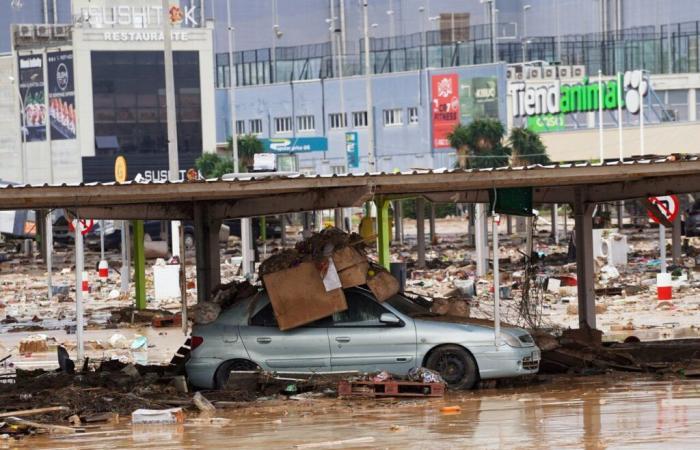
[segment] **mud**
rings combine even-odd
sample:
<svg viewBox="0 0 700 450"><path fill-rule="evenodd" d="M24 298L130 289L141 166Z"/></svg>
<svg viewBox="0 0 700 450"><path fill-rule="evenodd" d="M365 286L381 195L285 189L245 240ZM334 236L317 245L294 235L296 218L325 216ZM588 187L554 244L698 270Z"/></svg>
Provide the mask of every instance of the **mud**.
<svg viewBox="0 0 700 450"><path fill-rule="evenodd" d="M331 399L315 399L299 401L259 401L240 409L217 409L216 417L231 419L213 425L189 415L184 425L160 426L131 426L125 422L88 431L94 434L61 436L49 435L30 437L18 442L0 443L0 448L109 449L134 448L389 448L393 449L448 448L653 448L694 448L697 440L697 425L700 420L700 392L695 381L680 379L659 380L651 377L609 375L597 377L575 378L557 378L553 382L529 387L454 393L441 400L381 401L342 401ZM447 414L440 411L443 406L460 406L460 411ZM349 440L346 444L313 446L324 442Z"/></svg>

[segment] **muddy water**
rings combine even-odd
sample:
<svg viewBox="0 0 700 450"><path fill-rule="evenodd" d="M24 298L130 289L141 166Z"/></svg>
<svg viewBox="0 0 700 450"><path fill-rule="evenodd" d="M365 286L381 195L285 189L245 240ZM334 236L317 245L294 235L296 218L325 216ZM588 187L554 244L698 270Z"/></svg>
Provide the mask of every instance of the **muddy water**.
<svg viewBox="0 0 700 450"><path fill-rule="evenodd" d="M143 448L173 449L246 448L340 448L442 449L453 448L698 448L700 440L700 383L689 380L658 381L651 378L601 378L569 379L528 388L488 390L450 395L445 399L426 401L356 401L322 400L303 402L261 402L262 406L235 411L220 410L217 416L232 418L231 424L221 427L187 424L178 426L132 427L128 424L111 428L103 428L101 434L61 437L41 436L6 445L11 448L98 449ZM441 414L440 408L446 405L461 406L461 413ZM313 447L309 444L349 440L346 444Z"/></svg>

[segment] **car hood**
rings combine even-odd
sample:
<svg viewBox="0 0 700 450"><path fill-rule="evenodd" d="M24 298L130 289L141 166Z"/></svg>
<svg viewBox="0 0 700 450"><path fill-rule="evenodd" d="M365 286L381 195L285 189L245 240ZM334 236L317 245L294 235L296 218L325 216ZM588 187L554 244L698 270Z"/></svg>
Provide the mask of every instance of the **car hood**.
<svg viewBox="0 0 700 450"><path fill-rule="evenodd" d="M493 333L494 327L493 321L486 319L472 318L468 318L446 315L423 315L414 317L419 328L422 321L425 326L445 328L443 327L448 327L454 329L468 329L471 331L484 331L489 333ZM515 337L518 337L525 334L529 334L527 330L507 323L501 322L501 332L510 334Z"/></svg>

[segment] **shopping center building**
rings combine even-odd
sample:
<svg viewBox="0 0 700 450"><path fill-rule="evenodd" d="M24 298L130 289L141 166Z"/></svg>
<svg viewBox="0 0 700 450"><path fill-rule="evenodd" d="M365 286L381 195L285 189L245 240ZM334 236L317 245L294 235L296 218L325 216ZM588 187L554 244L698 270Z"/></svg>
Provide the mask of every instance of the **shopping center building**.
<svg viewBox="0 0 700 450"><path fill-rule="evenodd" d="M172 17L180 161L180 169L191 167L202 152L224 151L232 129L230 87L234 73L237 133L257 134L269 151L278 153L280 168L312 173L367 171L371 149L379 171L453 166L455 154L444 137L456 125L481 117L497 118L510 127L526 125L541 133L553 160L587 160L600 158L600 110L595 88L622 84L623 107L602 104L603 157L624 156L700 151L695 147L700 126L697 113L700 84L700 3L692 0L557 0L529 1L370 0L365 31L361 0L233 1L228 6L224 0L180 0ZM163 178L167 160L160 1L110 0L13 0L0 21L0 53L0 179L33 182L110 181L115 156L124 153L129 163L129 177ZM640 89L627 83L640 70L647 89L643 92L644 136L642 145L639 114L629 109L628 91ZM364 35L369 36L372 110L368 110L364 58ZM569 92L586 92L575 109L562 108L561 98ZM373 128L374 148L369 145L369 130ZM620 116L623 124L622 140L618 130Z"/></svg>

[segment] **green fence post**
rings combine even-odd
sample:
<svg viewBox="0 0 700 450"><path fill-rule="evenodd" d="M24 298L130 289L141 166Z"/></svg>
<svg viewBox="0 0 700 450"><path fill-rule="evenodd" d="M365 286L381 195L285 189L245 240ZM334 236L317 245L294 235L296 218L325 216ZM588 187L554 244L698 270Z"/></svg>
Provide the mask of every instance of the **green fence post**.
<svg viewBox="0 0 700 450"><path fill-rule="evenodd" d="M144 237L144 220L133 220L134 240L134 263L135 273L134 277L135 285L135 303L136 309L142 310L147 308L146 300L145 283L145 260Z"/></svg>
<svg viewBox="0 0 700 450"><path fill-rule="evenodd" d="M386 199L380 198L375 201L377 209L377 249L379 264L386 268L388 270L390 267L390 236L389 211L390 201Z"/></svg>

